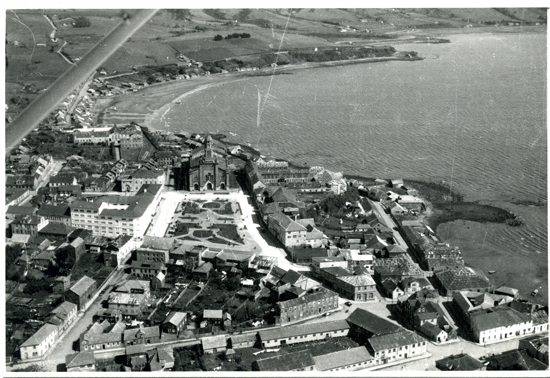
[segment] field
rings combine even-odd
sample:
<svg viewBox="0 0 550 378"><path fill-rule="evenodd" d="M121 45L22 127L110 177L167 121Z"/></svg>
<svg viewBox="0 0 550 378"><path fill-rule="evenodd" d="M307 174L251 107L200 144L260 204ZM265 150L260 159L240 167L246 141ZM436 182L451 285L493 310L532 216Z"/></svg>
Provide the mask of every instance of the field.
<svg viewBox="0 0 550 378"><path fill-rule="evenodd" d="M110 73L129 72L133 67L154 66L178 63L177 55L181 53L190 59L203 62L233 58L251 61L257 54L303 48L311 49L333 46L335 42L350 41L361 43L392 43L399 43L400 36L419 37L441 33L441 28L446 26L446 33L462 32L468 22L477 27L512 21L525 25L546 22L546 12L543 8L443 9L331 9L236 9L210 10L193 9L180 14L161 9L104 63L103 67ZM7 116L13 118L72 65L55 52L63 46L63 52L77 62L121 21L122 10L110 9L60 9L33 10L6 11L6 90ZM52 25L43 15L58 19L85 17L91 25L87 27L73 27L70 21L57 22L57 31L54 39ZM215 35L226 36L233 33L249 33L251 38L213 41ZM342 33L338 30L349 26L359 31ZM409 34L415 28L417 35Z"/></svg>

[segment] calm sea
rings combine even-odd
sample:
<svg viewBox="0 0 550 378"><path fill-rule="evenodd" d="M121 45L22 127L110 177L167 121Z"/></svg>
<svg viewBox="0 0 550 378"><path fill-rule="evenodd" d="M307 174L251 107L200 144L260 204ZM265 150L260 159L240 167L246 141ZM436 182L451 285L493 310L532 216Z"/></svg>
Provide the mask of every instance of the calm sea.
<svg viewBox="0 0 550 378"><path fill-rule="evenodd" d="M465 195L467 200L477 200L506 208L520 215L526 221L523 227L501 227L483 241L499 246L505 255L524 256L537 266L523 292L537 284L547 294L548 260L547 206L517 205L518 201L547 201L547 67L546 34L488 34L452 35L450 44L421 44L399 45L397 50L415 50L425 57L423 61L362 64L304 70L288 75L257 77L195 92L151 124L154 128L198 132L223 132L237 140L248 142L265 154L347 173L373 177L415 179L447 183Z"/></svg>

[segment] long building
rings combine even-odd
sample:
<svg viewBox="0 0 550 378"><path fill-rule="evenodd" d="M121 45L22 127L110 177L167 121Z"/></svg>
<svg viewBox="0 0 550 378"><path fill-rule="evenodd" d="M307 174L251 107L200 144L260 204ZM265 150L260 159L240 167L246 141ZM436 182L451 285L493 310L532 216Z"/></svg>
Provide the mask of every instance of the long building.
<svg viewBox="0 0 550 378"><path fill-rule="evenodd" d="M142 185L136 195L132 196L122 196L110 195L97 198L92 201L86 201L82 200L76 201L71 204L71 219L73 227L86 229L92 231L94 236L101 236L116 237L122 235L128 235L136 237L140 237L144 235L160 200L162 185L150 184L146 185Z"/></svg>

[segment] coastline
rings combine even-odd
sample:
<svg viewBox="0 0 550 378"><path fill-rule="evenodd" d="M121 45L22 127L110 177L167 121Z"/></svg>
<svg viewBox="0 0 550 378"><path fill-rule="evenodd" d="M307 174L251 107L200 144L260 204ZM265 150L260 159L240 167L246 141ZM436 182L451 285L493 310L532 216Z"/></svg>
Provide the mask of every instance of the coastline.
<svg viewBox="0 0 550 378"><path fill-rule="evenodd" d="M117 113L124 114L140 114L144 126L152 130L158 129L154 124L156 119L163 116L175 102L208 88L236 82L258 76L268 76L284 74L292 74L292 72L308 69L357 64L377 63L391 61L419 61L423 58L416 58L410 59L397 56L379 57L321 62L307 62L299 64L287 65L255 71L243 71L231 73L210 75L191 80L181 80L151 85L135 93L130 93L110 99L105 99L95 111L96 117L100 117L107 108L117 106ZM128 123L132 122L129 118Z"/></svg>

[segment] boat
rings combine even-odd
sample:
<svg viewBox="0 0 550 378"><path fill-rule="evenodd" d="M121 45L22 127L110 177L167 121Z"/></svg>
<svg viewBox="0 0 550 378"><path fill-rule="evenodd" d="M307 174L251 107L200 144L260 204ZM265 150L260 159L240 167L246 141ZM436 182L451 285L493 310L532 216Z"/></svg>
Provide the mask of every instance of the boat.
<svg viewBox="0 0 550 378"><path fill-rule="evenodd" d="M489 274L493 274L497 271L495 270L489 270L488 272Z"/></svg>

